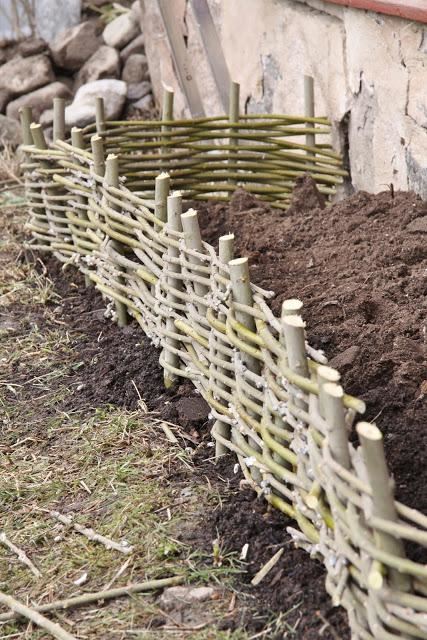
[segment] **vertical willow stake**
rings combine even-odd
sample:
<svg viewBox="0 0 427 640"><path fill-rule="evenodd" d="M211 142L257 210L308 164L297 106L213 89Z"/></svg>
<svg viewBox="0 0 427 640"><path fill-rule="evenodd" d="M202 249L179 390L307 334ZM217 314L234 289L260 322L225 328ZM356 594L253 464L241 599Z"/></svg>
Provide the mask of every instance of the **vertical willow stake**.
<svg viewBox="0 0 427 640"><path fill-rule="evenodd" d="M229 109L229 120L230 124L237 124L239 121L239 111L240 89L240 85L235 82L231 82L229 96L230 96ZM237 158L233 160L232 154L237 154L238 144L238 140L235 136L229 139L230 151L230 157L229 161L230 169L235 165L237 173ZM237 128L232 127L230 131L231 134L237 134ZM229 179L230 184L237 184L237 179Z"/></svg>
<svg viewBox="0 0 427 640"><path fill-rule="evenodd" d="M53 143L57 140L65 140L65 99L60 97L55 97L53 100Z"/></svg>
<svg viewBox="0 0 427 640"><path fill-rule="evenodd" d="M95 109L96 125L96 129L97 133L101 133L105 131L106 127L104 100L102 97L95 97Z"/></svg>
<svg viewBox="0 0 427 640"><path fill-rule="evenodd" d="M251 291L248 258L244 257L235 259L229 262L230 275L232 292L232 301L251 307L253 306L252 289ZM236 319L250 331L256 334L256 328L254 316L247 312L235 310ZM253 356L241 351L242 362L249 370L258 375L260 374L260 361ZM254 480L259 483L261 480L261 472L256 468L251 468L251 474ZM259 449L258 445L250 438L248 440L251 447L255 449Z"/></svg>
<svg viewBox="0 0 427 640"><path fill-rule="evenodd" d="M167 198L167 229L177 232L182 232L181 216L182 214L182 198L180 192L175 192ZM178 339L167 336L164 338L165 344L163 355L164 361L172 367L178 369L180 361L177 351L179 344ZM169 273L180 274L180 265L178 261L180 254L179 248L170 244L167 251L168 259L166 265ZM182 289L182 280L169 274L168 279L168 285L178 291ZM175 380L174 375L165 368L164 375L164 383L166 388L170 388L173 384ZM166 319L166 328L168 332L178 333L173 317L170 314ZM167 296L167 302L171 304L178 302L177 295L168 289Z"/></svg>
<svg viewBox="0 0 427 640"><path fill-rule="evenodd" d="M163 94L162 113L162 121L173 121L173 114L174 92L169 89L165 89ZM168 127L164 125L167 131ZM163 126L162 129L163 131Z"/></svg>
<svg viewBox="0 0 427 640"><path fill-rule="evenodd" d="M187 212L181 215L182 229L183 227L185 245L188 249L202 253L203 249L197 211L190 209ZM206 296L209 290L207 285L194 280L193 284L196 295L200 297ZM197 266L203 266L203 262L199 257L189 254L185 256L187 260L196 267L194 270L197 277L201 274L197 272ZM206 305L197 302L197 308L200 315L205 317L206 313Z"/></svg>
<svg viewBox="0 0 427 640"><path fill-rule="evenodd" d="M234 234L227 234L219 238L219 259L220 265L226 265L233 259L234 251ZM218 420L215 423L213 428L219 435L228 440L230 439L230 426L228 423ZM215 457L218 459L222 455L226 454L228 450L226 446L218 441L216 441ZM218 386L222 389L229 391L229 387L221 381L217 381ZM225 323L226 318L225 315L220 313L218 317L218 321ZM225 277L227 276L226 271L220 267L219 270L219 274ZM218 286L222 292L225 293L226 286L221 284ZM227 375L227 370L220 368L219 372ZM221 358L225 358L224 353Z"/></svg>
<svg viewBox="0 0 427 640"><path fill-rule="evenodd" d="M77 127L72 127L71 132L71 136L72 146L73 146L79 149L84 149L85 147L84 139L82 129L81 129Z"/></svg>
<svg viewBox="0 0 427 640"><path fill-rule="evenodd" d="M99 135L96 134L91 137L91 146L93 157L93 168L94 174L100 177L103 177L105 172L104 151L104 147L102 139Z"/></svg>
<svg viewBox="0 0 427 640"><path fill-rule="evenodd" d="M248 258L244 257L231 260L229 264L233 301L248 306L253 306L253 299L250 284L250 280ZM235 311L236 320L251 331L255 333L256 329L254 316L249 313L241 311ZM260 370L259 360L248 354L242 352L242 361L249 369L255 373L259 374Z"/></svg>
<svg viewBox="0 0 427 640"><path fill-rule="evenodd" d="M306 378L309 378L309 372L305 347L305 334L304 330L305 324L300 315L286 315L282 317L282 322L285 340L288 365L293 372ZM296 406L306 409L307 404L305 400L293 394Z"/></svg>
<svg viewBox="0 0 427 640"><path fill-rule="evenodd" d="M173 120L173 114L174 92L171 90L165 88L163 94L162 113L161 118L163 122L169 122ZM161 134L160 143L168 142L169 138L162 134L165 134L172 129L170 125L162 124L161 129ZM160 155L167 153L167 147L161 144L160 149Z"/></svg>
<svg viewBox="0 0 427 640"><path fill-rule="evenodd" d="M32 111L31 107L23 107L19 110L23 141L25 145L33 145L33 138L31 132L30 126L32 121Z"/></svg>
<svg viewBox="0 0 427 640"><path fill-rule="evenodd" d="M48 147L45 139L43 130L41 124L32 123L30 126L30 130L32 137L33 143L37 149L43 150L47 150Z"/></svg>
<svg viewBox="0 0 427 640"><path fill-rule="evenodd" d="M104 184L106 188L110 187L119 188L119 164L117 155L111 154L107 158L105 168L105 173ZM118 324L121 328L128 324L128 317L126 305L122 301L114 300ZM114 240L111 240L111 245L119 254L123 254L124 252L123 246L118 242ZM121 276L117 276L118 284L123 284L124 280ZM118 271L124 271L124 268L117 265Z"/></svg>
<svg viewBox="0 0 427 640"><path fill-rule="evenodd" d="M372 515L386 520L392 523L398 521L393 495L393 484L388 472L383 443L383 437L381 431L373 424L366 422L359 422L356 427L360 441L368 479L372 494ZM380 549L399 558L405 558L403 542L399 537L374 529L374 535L376 543ZM410 587L410 580L409 576L393 568L389 568L388 573L392 587L402 591L408 591Z"/></svg>
<svg viewBox="0 0 427 640"><path fill-rule="evenodd" d="M327 439L333 459L346 469L349 470L351 466L349 452L348 439L345 422L345 411L343 401L344 392L341 386L333 382L326 382L321 387L322 402L324 413L324 417L327 424Z"/></svg>
<svg viewBox="0 0 427 640"><path fill-rule="evenodd" d="M85 144L82 129L75 127L71 127L71 140L72 146L78 149L85 149ZM83 205L87 205L87 200L84 196L80 195L76 195L75 197L77 201ZM84 220L88 220L88 216L86 211L82 208L81 212L79 213L79 217ZM89 275L85 272L85 283L86 287L91 286L92 282Z"/></svg>
<svg viewBox="0 0 427 640"><path fill-rule="evenodd" d="M304 75L304 112L306 117L313 118L315 115L314 86L314 80L312 76ZM311 147L315 146L315 133L306 133L306 145ZM307 123L305 128L314 128L314 123Z"/></svg>
<svg viewBox="0 0 427 640"><path fill-rule="evenodd" d="M336 370L332 368L325 365L320 365L317 370L317 379L319 387L319 412L322 417L325 417L324 405L324 395L322 392L324 384L329 383L338 383L340 379L340 373Z"/></svg>
<svg viewBox="0 0 427 640"><path fill-rule="evenodd" d="M167 199L169 194L170 184L170 178L168 173L162 173L156 177L155 182L155 211L154 209L155 216L158 220L165 223L167 220ZM157 225L161 228L163 226Z"/></svg>

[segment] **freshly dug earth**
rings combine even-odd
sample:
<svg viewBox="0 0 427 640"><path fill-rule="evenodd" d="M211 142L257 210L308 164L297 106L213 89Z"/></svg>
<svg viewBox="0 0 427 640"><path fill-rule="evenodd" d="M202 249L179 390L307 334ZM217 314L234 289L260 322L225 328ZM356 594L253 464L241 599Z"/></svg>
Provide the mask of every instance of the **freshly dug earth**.
<svg viewBox="0 0 427 640"><path fill-rule="evenodd" d="M285 298L298 297L304 302L303 315L307 325L308 339L313 346L324 350L332 366L339 368L346 391L364 399L368 406L366 418L376 423L384 433L387 459L397 483L397 498L427 514L427 364L426 359L427 205L413 193L387 191L374 195L361 192L327 208L317 196L315 184L308 175L298 181L291 207L285 212L275 210L243 191L236 191L231 203L197 203L203 238L216 246L219 235L235 232L235 256L249 256L252 282L276 293L271 306L279 315L281 303Z"/></svg>
<svg viewBox="0 0 427 640"><path fill-rule="evenodd" d="M105 303L95 288L86 288L81 274L73 267L64 268L54 257L41 255L40 268L47 271L61 300L58 310L58 323L74 335L77 330L79 337L74 343L76 362L67 373L70 385L75 392L61 403L61 411L75 412L108 405L122 406L128 409L136 409L141 398L150 411L167 421L175 421L187 431L185 444L193 448L196 474L200 474L200 483L206 483L206 477L221 497L222 509L215 508L203 514L200 526L192 523L177 530L176 537L195 550L212 554L212 541L218 538L222 553L240 552L246 542L250 546L243 572L236 581L235 587L239 595L235 609L220 625L225 629L244 628L257 634L268 623L278 617L277 630L274 623L267 637L272 639L285 637L308 640L333 640L350 638L345 610L333 607L324 587L324 567L301 549L295 548L285 528L293 523L279 512L273 510L249 488L238 491L242 475L233 471L235 459L228 455L217 465L213 464L210 437L209 407L195 390L192 384L185 382L173 390L165 391L162 371L158 363L159 353L135 322L122 330L105 317ZM257 587L251 587L250 581L258 570L284 545L285 553L266 579ZM179 473L171 469L170 481L179 481ZM30 403L34 390L27 384L25 388ZM35 321L43 328L42 316ZM15 378L19 382L19 368Z"/></svg>

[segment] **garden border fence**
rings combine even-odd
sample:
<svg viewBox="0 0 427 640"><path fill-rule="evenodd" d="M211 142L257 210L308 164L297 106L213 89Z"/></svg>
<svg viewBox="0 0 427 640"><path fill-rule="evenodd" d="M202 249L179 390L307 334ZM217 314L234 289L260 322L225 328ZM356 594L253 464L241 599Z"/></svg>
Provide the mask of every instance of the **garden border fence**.
<svg viewBox="0 0 427 640"><path fill-rule="evenodd" d="M181 121L172 120L172 95L167 93L161 122L104 122L102 100L97 101L97 125L71 130L71 139L65 142L64 105L59 98L54 105L54 143L47 146L41 125L31 123L30 109L21 110L26 160L24 167L30 210L31 247L52 253L64 263L76 265L105 297L111 315L123 326L132 315L156 346L161 347L160 361L168 387L178 377L189 378L210 406L217 457L230 450L236 454L245 478L269 503L295 520L295 527L287 527L296 543L323 560L327 571L326 586L334 604L346 607L353 638L364 640L391 640L395 638L427 638L427 566L406 557L404 541L427 547L427 516L394 500L381 434L375 425L361 421L355 424L360 446L351 445L348 437L357 416L365 412L364 402L343 392L338 371L327 366L326 356L307 344L300 300L285 300L280 318L275 317L267 303L272 294L251 284L247 257L233 257L233 235L221 236L218 251L202 240L196 210L182 211L182 198L226 198L239 185L285 209L296 176L311 171L322 191L329 194L345 173L329 144L318 144L319 136L331 134L327 119L312 116L239 116L236 84L229 117ZM181 190L170 194L170 185Z"/></svg>

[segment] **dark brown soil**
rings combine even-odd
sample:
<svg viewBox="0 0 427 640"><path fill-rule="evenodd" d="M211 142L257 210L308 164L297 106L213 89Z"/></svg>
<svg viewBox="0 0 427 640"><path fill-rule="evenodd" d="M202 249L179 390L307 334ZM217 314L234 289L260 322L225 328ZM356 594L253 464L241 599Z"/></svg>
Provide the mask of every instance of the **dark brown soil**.
<svg viewBox="0 0 427 640"><path fill-rule="evenodd" d="M278 314L285 298L297 297L303 300L308 336L312 345L322 349L340 371L347 391L368 401L367 419L375 421L384 433L388 461L397 482L397 495L400 500L427 513L427 364L425 356L426 329L427 251L427 205L413 193L387 191L374 195L362 192L324 209L320 200L316 209L311 178L304 176L299 182L292 205L286 213L273 209L243 191L236 192L230 205L221 203L197 204L204 238L215 245L220 234L235 232L235 255L249 256L253 282L276 293L271 305Z"/></svg>
<svg viewBox="0 0 427 640"><path fill-rule="evenodd" d="M61 312L70 328L79 331L79 338L75 345L75 351L82 366L69 372L73 377L74 394L69 397L64 408L65 411L77 411L81 408L98 407L109 404L134 409L138 407L139 394L151 412L157 412L163 420L177 422L198 437L198 431L206 432L209 407L190 382L183 382L172 390L165 390L163 383L163 374L158 362L160 352L151 345L150 341L135 322L120 330L105 315L105 304L99 293L92 287L86 289L81 274L73 268L63 269L55 258L42 256L56 290L62 297Z"/></svg>
<svg viewBox="0 0 427 640"><path fill-rule="evenodd" d="M241 474L233 475L234 458L228 456L214 469L201 459L198 465L200 475L206 473L214 486L218 486L218 477L228 480L232 494L223 504L222 509L206 514L205 522L197 529L181 531L179 538L184 542L207 552L212 551L212 541L216 538L227 552L236 552L239 556L245 543L249 545L245 569L240 578L241 586L235 585L244 595L243 602L236 616L224 622L223 628L233 628L239 625L258 631L265 626L266 621L282 612L289 627L267 636L278 640L284 637L308 640L337 640L346 640L350 637L345 610L340 607L334 608L324 586L325 572L323 565L309 556L304 550L295 547L290 536L286 531L286 526L294 526L294 522L272 508L247 487L239 490ZM251 580L261 567L284 545L285 551L276 565L258 587L251 586ZM291 628L296 628L296 634L282 635Z"/></svg>

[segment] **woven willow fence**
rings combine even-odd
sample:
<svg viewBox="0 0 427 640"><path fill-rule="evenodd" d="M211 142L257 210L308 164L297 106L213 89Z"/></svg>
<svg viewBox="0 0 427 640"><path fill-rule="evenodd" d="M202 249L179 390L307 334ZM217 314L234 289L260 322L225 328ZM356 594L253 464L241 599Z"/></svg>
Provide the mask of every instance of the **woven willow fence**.
<svg viewBox="0 0 427 640"><path fill-rule="evenodd" d="M272 294L250 284L247 258L233 258L233 234L219 238L219 251L202 241L196 210L182 211L182 194L175 192L169 195L170 183L191 198L226 197L239 185L285 208L295 177L310 170L323 191L329 194L343 173L338 158L328 145L315 145L318 136L330 134L327 120L311 117L266 116L205 119L185 122L172 121L168 99L162 122L103 122L102 103L98 102L96 129L72 130L71 140L64 141L63 103L55 101L55 143L47 147L41 125L32 124L29 110L21 112L27 159L25 168L33 248L53 253L63 263L75 264L103 294L120 326L132 316L160 350L166 386L179 377L189 378L209 404L215 422L212 430L218 456L230 450L236 454L246 480L272 505L294 519L295 526L288 529L296 543L323 561L327 571L326 586L335 605L341 604L347 610L353 638L367 640L402 638L427 638L427 566L407 559L404 541L427 547L427 517L394 500L380 432L374 425L356 419L366 409L363 402L344 393L338 372L327 366L326 356L307 345L300 300L284 301L281 319L274 316L267 303ZM348 439L355 420L360 446L354 447Z"/></svg>

